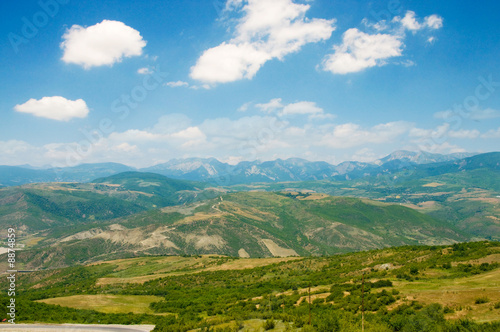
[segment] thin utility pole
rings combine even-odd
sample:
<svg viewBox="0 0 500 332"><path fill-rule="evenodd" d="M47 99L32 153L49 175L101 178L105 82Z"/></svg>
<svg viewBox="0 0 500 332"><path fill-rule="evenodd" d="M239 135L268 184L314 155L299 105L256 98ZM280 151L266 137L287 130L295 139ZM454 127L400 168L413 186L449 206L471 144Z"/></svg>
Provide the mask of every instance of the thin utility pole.
<svg viewBox="0 0 500 332"><path fill-rule="evenodd" d="M364 332L364 273L363 271L362 278L362 301L361 305L362 321L362 332Z"/></svg>
<svg viewBox="0 0 500 332"><path fill-rule="evenodd" d="M311 320L312 322L311 315L311 286L309 283L309 325L311 325Z"/></svg>
<svg viewBox="0 0 500 332"><path fill-rule="evenodd" d="M311 281L309 281L309 288L308 292L309 298L309 325L313 324L312 323L311 306ZM313 258L309 257L309 272L312 273L311 262L312 264L312 259ZM309 280L311 278L310 274L309 276Z"/></svg>

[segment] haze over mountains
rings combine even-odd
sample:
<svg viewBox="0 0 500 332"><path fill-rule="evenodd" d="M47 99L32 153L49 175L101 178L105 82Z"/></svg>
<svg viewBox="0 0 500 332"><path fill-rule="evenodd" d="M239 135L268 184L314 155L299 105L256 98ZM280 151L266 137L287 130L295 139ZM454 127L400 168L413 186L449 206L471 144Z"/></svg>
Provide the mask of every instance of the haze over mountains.
<svg viewBox="0 0 500 332"><path fill-rule="evenodd" d="M335 165L320 161L313 162L298 158L282 159L271 161L244 161L234 165L221 162L214 158L199 158L173 159L168 162L145 168L138 169L117 163L107 163L85 164L73 167L55 168L35 168L28 165L18 166L0 166L0 186L14 186L28 183L47 182L88 182L97 178L108 176L127 171L135 171L156 173L172 178L199 181L206 181L221 185L230 185L242 183L263 182L304 181L327 179L351 179L365 176L398 171L404 168L414 168L418 165L453 162L476 154L470 153L457 153L445 155L425 152L398 151L371 163L352 161L348 161Z"/></svg>

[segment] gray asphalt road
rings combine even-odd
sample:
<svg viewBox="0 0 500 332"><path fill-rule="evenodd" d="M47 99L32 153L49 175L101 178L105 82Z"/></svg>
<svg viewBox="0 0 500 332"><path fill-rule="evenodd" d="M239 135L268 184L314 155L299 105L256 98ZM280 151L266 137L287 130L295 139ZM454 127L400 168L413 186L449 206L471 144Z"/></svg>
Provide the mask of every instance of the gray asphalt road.
<svg viewBox="0 0 500 332"><path fill-rule="evenodd" d="M53 325L25 324L0 324L0 331L25 332L89 332L149 332L155 327L152 325L103 325L91 325L75 324Z"/></svg>

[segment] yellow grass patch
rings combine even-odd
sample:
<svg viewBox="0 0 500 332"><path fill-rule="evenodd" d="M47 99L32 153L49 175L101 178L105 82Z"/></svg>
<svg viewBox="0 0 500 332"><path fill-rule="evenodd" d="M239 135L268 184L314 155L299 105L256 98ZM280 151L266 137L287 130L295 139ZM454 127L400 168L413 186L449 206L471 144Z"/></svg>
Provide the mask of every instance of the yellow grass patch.
<svg viewBox="0 0 500 332"><path fill-rule="evenodd" d="M315 193L305 197L298 197L299 200L318 200L323 199L327 197L329 197L329 195L325 194L317 194Z"/></svg>
<svg viewBox="0 0 500 332"><path fill-rule="evenodd" d="M110 261L91 264L94 265L106 263L119 266L115 270L115 272L125 271L141 265L145 265L149 262L153 262L158 265L154 274L150 274L130 277L106 277L98 279L97 285L123 284L126 283L140 283L164 277L198 273L204 271L237 270L250 269L277 263L301 259L301 257L260 258L237 259L228 261L222 264L216 264L216 259L209 257L224 257L219 255L204 255L200 258L175 256L161 257L152 257L148 258L142 257L127 259L121 259ZM182 272L177 270L183 269Z"/></svg>
<svg viewBox="0 0 500 332"><path fill-rule="evenodd" d="M478 275L455 279L443 279L424 280L411 282L401 281L394 281L394 287L399 290L405 301L416 301L426 304L436 303L453 308L456 312L447 316L447 318L461 318L466 317L480 321L487 321L498 320L500 316L498 309L492 309L495 303L500 301L500 268L492 271ZM487 297L490 302L482 304L475 304L475 300L480 297Z"/></svg>
<svg viewBox="0 0 500 332"><path fill-rule="evenodd" d="M428 183L421 186L424 187L433 187L431 188L437 187L445 185L444 184L436 182L431 182L433 183Z"/></svg>
<svg viewBox="0 0 500 332"><path fill-rule="evenodd" d="M105 313L127 313L131 312L137 314L155 314L149 307L150 303L162 300L162 297L153 296L131 295L73 295L75 296L62 297L46 299L37 301L40 302L78 309L87 309L94 310Z"/></svg>

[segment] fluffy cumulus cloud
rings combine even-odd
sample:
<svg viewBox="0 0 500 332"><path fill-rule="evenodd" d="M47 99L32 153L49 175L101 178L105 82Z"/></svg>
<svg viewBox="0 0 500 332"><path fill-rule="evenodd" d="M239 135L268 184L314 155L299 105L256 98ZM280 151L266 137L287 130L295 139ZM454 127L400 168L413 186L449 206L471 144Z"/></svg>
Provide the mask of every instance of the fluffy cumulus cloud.
<svg viewBox="0 0 500 332"><path fill-rule="evenodd" d="M323 64L324 70L337 74L344 74L361 71L367 68L385 64L386 59L393 57L401 56L403 44L401 36L388 34L374 34L372 35L362 32L355 28L346 31L343 36L343 41L341 45L334 46L334 53L329 55L324 59Z"/></svg>
<svg viewBox="0 0 500 332"><path fill-rule="evenodd" d="M416 13L412 11L407 11L404 17L402 18L398 16L393 19L393 23L394 22L400 23L402 27L408 30L415 32L419 30L425 29L429 29L433 30L440 29L443 25L443 18L435 14L425 17L423 21L419 22L416 16Z"/></svg>
<svg viewBox="0 0 500 332"><path fill-rule="evenodd" d="M443 18L435 14L425 17L425 26L431 29L439 29L443 27Z"/></svg>
<svg viewBox="0 0 500 332"><path fill-rule="evenodd" d="M96 66L111 65L122 60L123 58L137 56L141 55L146 44L139 32L119 21L103 20L102 22L86 28L78 25L74 25L66 31L63 37L63 41L60 45L63 51L63 55L62 60L67 63L72 63L82 66L86 69Z"/></svg>
<svg viewBox="0 0 500 332"><path fill-rule="evenodd" d="M68 121L74 118L84 118L89 114L89 110L84 100L80 99L72 101L60 96L54 96L52 97L44 97L38 100L34 99L31 99L24 103L14 107L15 111L49 119L61 121Z"/></svg>
<svg viewBox="0 0 500 332"><path fill-rule="evenodd" d="M240 12L244 14L238 21L234 38L208 50L204 51L191 70L190 74L191 78L210 84L231 82L243 79L251 79L267 61L275 58L282 60L286 55L300 50L303 45L329 39L334 29L334 20L316 19L306 19L305 14L311 6L304 4L297 4L290 0L259 0L237 1L231 0L226 3L226 9Z"/></svg>
<svg viewBox="0 0 500 332"><path fill-rule="evenodd" d="M342 43L333 46L334 53L326 55L321 65L323 70L331 72L335 74L345 74L359 72L371 67L387 65L389 59L402 56L405 45L406 31L416 32L424 29L435 30L441 28L443 24L443 19L436 14L425 17L423 21L419 21L414 11L407 11L404 17L396 17L390 22L383 21L375 23L370 23L366 18L362 22L368 28L373 30L377 33L369 33L361 31L356 28L349 29L343 34ZM399 63L406 66L415 64L412 62L403 61ZM436 39L430 36L427 40L431 43Z"/></svg>

